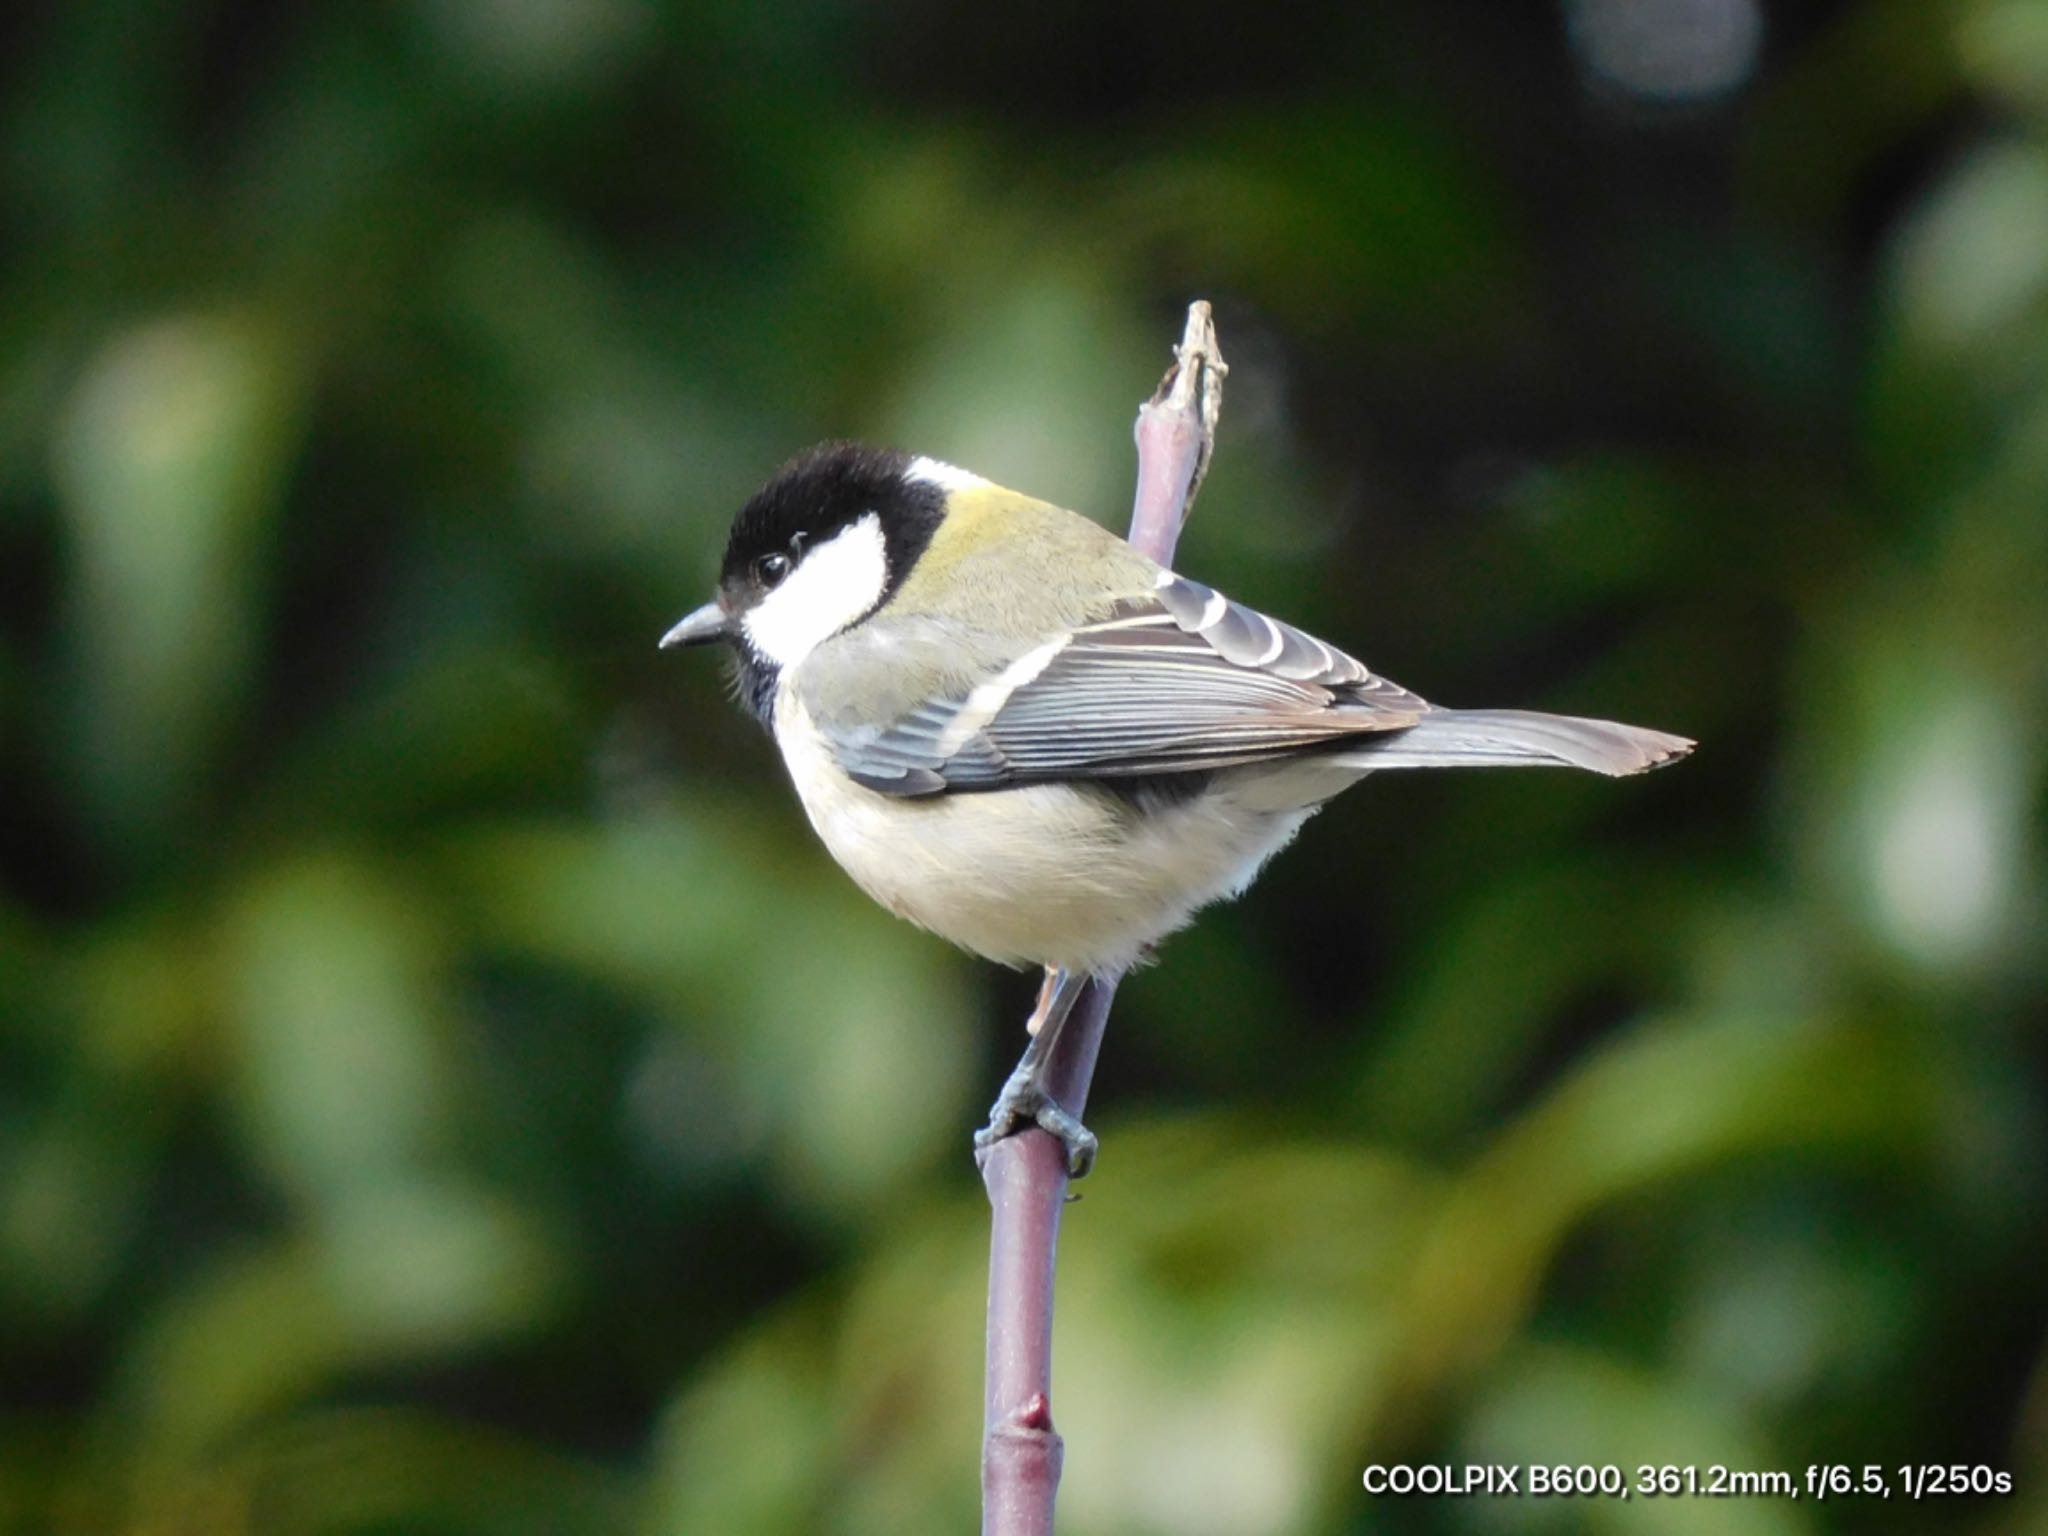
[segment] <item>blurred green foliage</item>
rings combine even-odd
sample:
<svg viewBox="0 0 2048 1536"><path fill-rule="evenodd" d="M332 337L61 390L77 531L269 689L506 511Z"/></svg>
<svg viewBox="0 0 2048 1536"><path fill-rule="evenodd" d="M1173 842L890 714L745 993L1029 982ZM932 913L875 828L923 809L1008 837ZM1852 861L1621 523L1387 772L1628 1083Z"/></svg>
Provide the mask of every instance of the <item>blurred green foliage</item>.
<svg viewBox="0 0 2048 1536"><path fill-rule="evenodd" d="M1693 762L1640 784L1505 774L1376 783L1327 814L1242 905L1210 915L1123 992L1092 1114L1107 1151L1067 1222L1058 1355L1067 1530L1085 1533L2048 1531L2044 759L2048 742L2048 7L2031 0L1795 5L1489 6L1039 8L410 0L379 5L87 0L0 18L0 1532L888 1532L971 1528L986 1218L965 1137L1009 1057L1031 982L993 976L867 906L813 844L763 739L655 635L704 594L728 514L781 456L830 434L912 446L1121 523L1130 423L1191 295L1214 296L1234 374L1217 470L1183 546L1182 567L1328 634L1433 697L1609 713L1701 737ZM1368 1501L1359 1471L1394 1460L1711 1464L1983 1462L2014 1474L2014 1498L1913 1503Z"/></svg>

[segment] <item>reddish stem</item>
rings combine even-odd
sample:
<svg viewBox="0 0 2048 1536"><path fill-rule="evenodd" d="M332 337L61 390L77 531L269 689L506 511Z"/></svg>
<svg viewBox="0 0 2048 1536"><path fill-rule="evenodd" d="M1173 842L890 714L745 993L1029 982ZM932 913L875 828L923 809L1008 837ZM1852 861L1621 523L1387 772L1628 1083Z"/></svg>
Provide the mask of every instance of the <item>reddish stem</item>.
<svg viewBox="0 0 2048 1536"><path fill-rule="evenodd" d="M982 1171L992 1210L982 1482L984 1536L1050 1536L1064 1447L1051 1416L1051 1331L1058 1234L1069 1182L1063 1151L1054 1137L1035 1128L998 1142L983 1159ZM1170 565L1179 533L1210 460L1225 371L1206 301L1191 304L1176 362L1137 417L1138 468L1130 540L1161 565ZM1056 1101L1078 1117L1083 1115L1116 984L1098 978L1078 998L1047 1064L1046 1085Z"/></svg>

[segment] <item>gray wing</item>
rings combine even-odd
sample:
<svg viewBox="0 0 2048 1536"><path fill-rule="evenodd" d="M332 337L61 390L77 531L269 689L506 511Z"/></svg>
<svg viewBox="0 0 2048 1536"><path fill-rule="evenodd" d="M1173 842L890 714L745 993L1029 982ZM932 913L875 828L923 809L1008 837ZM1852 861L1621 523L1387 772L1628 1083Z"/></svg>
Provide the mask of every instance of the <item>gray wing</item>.
<svg viewBox="0 0 2048 1536"><path fill-rule="evenodd" d="M1199 772L1278 757L1368 733L1404 729L1432 710L1426 702L1325 643L1183 578L1165 574L1155 595L1128 601L1103 620L1051 638L970 687L919 701L885 727L835 731L829 714L818 719L840 764L856 781L882 792L908 796L1002 788L1020 784Z"/></svg>

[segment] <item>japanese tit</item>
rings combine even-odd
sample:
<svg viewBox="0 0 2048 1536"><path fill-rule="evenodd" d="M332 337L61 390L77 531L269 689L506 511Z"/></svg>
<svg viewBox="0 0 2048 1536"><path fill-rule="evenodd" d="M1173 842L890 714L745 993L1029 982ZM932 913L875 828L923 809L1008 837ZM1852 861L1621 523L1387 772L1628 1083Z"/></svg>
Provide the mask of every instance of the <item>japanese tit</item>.
<svg viewBox="0 0 2048 1536"><path fill-rule="evenodd" d="M850 876L886 909L1006 966L1043 965L1059 977L1046 1012L1061 1016L1083 977L1119 975L1207 904L1239 894L1323 803L1377 769L1555 765L1625 776L1677 760L1693 743L1643 727L1524 711L1440 709L1320 640L1161 567L1095 522L928 458L829 443L786 463L737 514L714 598L668 630L663 647L723 641L735 652L738 696L772 732L812 826ZM1092 1153L1093 1139L1014 1077L987 1136L1033 1118L1062 1136L1078 1169ZM1058 1029L1040 1028L1032 1049L1042 1058Z"/></svg>

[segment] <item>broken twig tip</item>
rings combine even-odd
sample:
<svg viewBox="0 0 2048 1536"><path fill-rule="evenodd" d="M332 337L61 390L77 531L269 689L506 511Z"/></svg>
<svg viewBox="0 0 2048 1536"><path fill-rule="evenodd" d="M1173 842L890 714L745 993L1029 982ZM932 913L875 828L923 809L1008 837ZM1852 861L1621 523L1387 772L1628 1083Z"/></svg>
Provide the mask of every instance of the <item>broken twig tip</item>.
<svg viewBox="0 0 2048 1536"><path fill-rule="evenodd" d="M1229 370L1220 350L1209 301L1197 300L1190 304L1181 341L1174 347L1175 360L1148 403L1198 417L1212 435L1220 408L1222 383Z"/></svg>
<svg viewBox="0 0 2048 1536"><path fill-rule="evenodd" d="M1135 430L1140 452L1140 483L1131 541L1163 564L1206 475L1212 457L1228 368L1221 353L1209 302L1197 299L1189 306L1182 339L1174 349L1176 359L1149 400L1140 408ZM1148 474L1153 468L1170 470L1187 478L1168 484L1148 484ZM1172 522L1164 521L1164 501L1175 503Z"/></svg>

